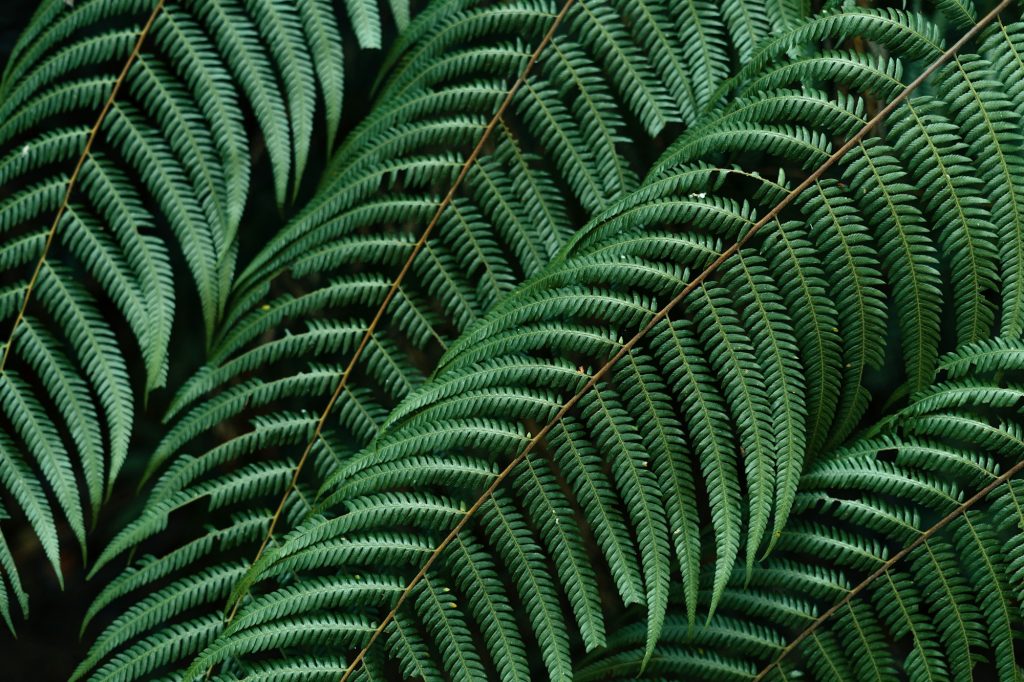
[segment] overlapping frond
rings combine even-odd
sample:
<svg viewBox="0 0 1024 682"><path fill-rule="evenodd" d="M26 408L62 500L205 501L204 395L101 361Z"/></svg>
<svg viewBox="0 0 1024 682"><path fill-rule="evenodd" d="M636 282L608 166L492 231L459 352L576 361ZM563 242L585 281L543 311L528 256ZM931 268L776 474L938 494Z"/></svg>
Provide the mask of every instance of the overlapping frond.
<svg viewBox="0 0 1024 682"><path fill-rule="evenodd" d="M224 312L237 258L239 229L248 201L257 138L265 141L280 206L286 204L288 184L299 187L317 106L324 108L329 140L340 123L343 49L334 10L328 2L206 0L168 3L146 0L45 1L41 4L9 56L0 81L0 308L0 451L4 499L14 519L24 516L60 577L58 527L69 526L84 553L88 516L95 518L126 458L140 397L166 384L177 287L189 279L175 275L175 265L182 256L199 299L207 334L212 336ZM14 565L4 561L3 572L12 595L21 593ZM141 357L141 382L128 374ZM258 120L254 130L244 119L250 112Z"/></svg>
<svg viewBox="0 0 1024 682"><path fill-rule="evenodd" d="M207 363L178 393L168 418L172 423L149 468L156 478L145 514L122 533L100 558L100 566L162 530L170 513L194 502L268 507L271 511L289 484L277 463L290 464L314 431L319 410L422 232L463 165L463 160L556 16L559 3L519 2L510 4L440 3L428 8L396 41L370 115L342 141L313 200L238 273ZM322 477L373 439L390 408L417 389L448 344L523 280L541 272L569 240L572 225L635 189L652 159L634 153L650 135L695 122L730 69L729 41L736 40L713 5L697 7L691 17L676 18L666 3L575 2L444 210L364 349L313 449L307 474ZM715 80L702 80L707 92L691 92L696 68L688 33L695 26L708 36L704 58L714 60ZM230 441L210 447L208 434L218 425L243 417L252 427ZM307 513L310 491L302 481L282 516L297 521ZM175 639L148 659L156 667L192 653ZM114 657L98 675L135 670L133 660ZM204 615L185 623L199 633L190 646L211 634ZM464 424L482 439L491 437L484 419L475 417ZM795 5L762 27L789 25ZM253 483L245 471L267 484L276 475L276 495ZM584 569L579 546L575 563L561 569L568 576ZM413 638L397 646L412 657L421 649ZM596 615L593 593L573 599ZM565 647L547 658L567 671ZM480 463L468 458L453 465L467 474ZM426 430L422 436L441 444L449 434ZM210 608L221 611L224 595L210 595ZM274 457L273 473L251 460ZM640 120L642 129L631 134L627 121ZM553 399L537 401L538 417ZM649 560L659 567L668 559L664 554ZM550 589L542 601L551 611ZM690 249L686 239L671 248ZM594 642L604 635L594 624ZM656 597L664 602L666 581ZM574 368L565 377L577 381Z"/></svg>
<svg viewBox="0 0 1024 682"><path fill-rule="evenodd" d="M356 673L366 680L397 673L425 679L607 679L691 675L704 679L748 678L782 651L787 638L887 557L885 541L899 547L998 473L996 458L1018 455L1019 320L1021 59L1011 59L1024 28L1009 21L991 26L729 257L716 260L848 139L945 49L945 35L921 13L842 6L801 21L799 3L738 2L692 3L675 15L660 3L578 2L569 13L465 174L375 329L371 321L448 188L503 97L559 10L545 3L436 4L399 38L371 115L343 141L316 196L240 273L231 286L207 365L181 389L169 416L173 424L149 467L156 478L144 514L113 540L101 566L161 532L172 512L197 502L222 512L185 553L146 558L111 585L91 613L126 595L135 602L105 630L76 675L131 680L188 665L187 677L285 678L290 674L335 676L384 621L383 644L370 649ZM971 512L873 584L872 602L849 602L852 627L814 630L792 663L819 679L881 677L902 666L910 678L969 674L981 649L992 648L1004 679L1014 676L1010 560L995 555L1019 540L998 504ZM871 378L887 363L903 375L910 406L843 447L869 406ZM688 127L660 159L644 159L626 121L635 119L648 136ZM308 409L329 394L350 354L362 352L324 428ZM242 415L252 427L210 447L209 431ZM941 5L952 26L971 26L978 14L960 3ZM294 457L314 435L309 466L290 497ZM268 537L264 530L282 493L288 534ZM673 310L664 307L712 262L716 268ZM534 448L493 493L479 497L526 448ZM434 550L470 509L474 515L440 554ZM965 363L995 378L953 376ZM302 117L309 102L288 103L290 115ZM960 344L968 349L945 361L939 352ZM813 514L834 514L835 525L814 522ZM961 524L980 526L971 545ZM313 77L292 63L296 80Z"/></svg>
<svg viewBox="0 0 1024 682"><path fill-rule="evenodd" d="M1017 642L1022 635L1020 549L1022 542L1021 482L1012 475L1024 456L1020 412L1024 391L1020 339L1000 338L968 345L940 361L940 379L912 395L907 404L884 420L881 426L822 457L804 473L791 520L771 557L756 566L749 578L737 572L722 597L718 611L707 622L689 626L681 612L670 615L653 661L643 670L645 632L642 624L627 625L610 638L608 648L577 665L575 680L661 679L664 675L728 680L801 678L819 680L910 679L1018 679L1021 672ZM702 598L710 598L711 575L703 576Z"/></svg>
<svg viewBox="0 0 1024 682"><path fill-rule="evenodd" d="M349 593L370 575L403 585L499 471L552 422L548 435L438 558L385 633L388 645L370 650L367 672L386 666L389 652L410 675L515 679L529 672L567 680L566 661L610 643L608 614L642 612L638 666L664 675L683 669L707 676L749 673L748 665L721 655L661 648L693 627L710 632L708 641L764 641L758 651L778 651L778 638L729 616L735 580L764 575L791 543L790 510L804 511L805 460L828 467L823 451L852 432L868 405L867 379L890 356L901 366L910 392L923 392L933 383L941 347L984 339L996 328L1014 329L1014 264L994 254L1011 253L1017 146L1009 111L1020 62L984 58L1023 29L1009 23L946 66L894 112L888 126L860 143L659 321L563 416L558 409L728 245L738 240L807 173L867 122L869 108L896 96L913 74L942 54L942 34L919 14L848 8L779 31L728 86L736 96L682 135L637 189L594 192L622 174L586 164L569 133L561 144L550 136L569 120L541 84L549 62L523 92L536 107L522 112L524 127L543 114L551 162L576 201L595 216L558 251L554 229L547 259L530 260L545 249L503 236L501 191L482 201L455 200L451 218L488 269L473 278L497 292L466 314L428 381L400 368L407 342L374 335L365 371L399 405L389 411L367 389L346 391L337 413L342 431L318 440L316 462L326 479L318 493L306 488L287 511L298 528L268 548L226 601L242 604L225 628L193 661L189 673L242 670L284 646L284 655L333 666L385 616L398 595L389 587L345 601L304 587L328 583ZM312 228L344 204L341 191L297 221L240 282L240 302L252 307L262 300L254 283L311 253L321 234L342 235L341 219ZM238 454L231 442L198 458L177 457L152 498L168 507L206 495L202 475ZM300 382L285 378L222 395L182 418L207 427L242 404ZM1005 439L997 432L945 414L935 418L930 436L992 447ZM514 172L487 173L486 162L512 158L521 148L510 121L493 155L475 166L464 193ZM331 350L351 348L360 335L327 323L304 332ZM159 528L159 513L133 524L108 551L117 555ZM433 335L423 309L395 316L405 339ZM415 50L385 87L386 94L426 72ZM356 177L363 148L352 141L336 159L337 177ZM403 149L418 133L383 115L396 139L379 148ZM653 130L659 99L637 108L628 90L617 94ZM222 379L214 366L185 393L195 400ZM977 116L992 118L984 143L958 121ZM292 336L248 352L290 358ZM822 596L832 577L815 569L800 586ZM589 573L607 576L616 597L586 591ZM181 627L197 642L211 635L201 614ZM291 297L261 313L281 319L304 305ZM886 626L904 633L922 619L891 612ZM944 341L938 319L947 308L955 316L955 334ZM577 537L592 537L601 555L585 563ZM331 243L351 253L370 253L366 238ZM100 675L133 670L127 655L113 658ZM603 9L583 8L567 26L586 20L600 23ZM284 429L251 433L251 442L288 438ZM168 437L176 449L195 433L190 425ZM926 666L935 653L924 638L915 665ZM323 374L303 380L304 390L324 391ZM547 60L563 59L565 41L556 37ZM479 214L497 230L462 228ZM314 624L329 622L334 645L325 643ZM845 45L853 37L880 47L866 52ZM351 284L318 296L357 296ZM170 664L183 648L164 647L161 662ZM264 364L238 355L235 371ZM458 29L478 38L471 13ZM899 337L898 351L885 341L889 328ZM542 656L532 661L523 652L535 645ZM510 293L500 285L529 278ZM428 295L455 309L436 289ZM949 587L954 602L963 585Z"/></svg>

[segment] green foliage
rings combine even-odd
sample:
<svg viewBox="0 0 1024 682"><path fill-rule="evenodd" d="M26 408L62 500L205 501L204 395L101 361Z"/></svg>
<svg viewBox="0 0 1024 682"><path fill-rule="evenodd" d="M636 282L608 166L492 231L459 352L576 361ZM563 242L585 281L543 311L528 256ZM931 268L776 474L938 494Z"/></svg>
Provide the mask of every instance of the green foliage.
<svg viewBox="0 0 1024 682"><path fill-rule="evenodd" d="M450 185L464 161L441 147L472 146L505 94L507 73L523 70L530 51L524 45L540 42L558 7L522 3L492 6L452 5L425 14L400 39L390 60L397 66L382 82L372 113L348 136L331 159L328 174L310 203L259 251L237 277L220 335L212 343L209 363L181 387L167 417L175 419L150 462L149 471L165 469L155 481L144 512L107 547L93 570L166 528L168 514L194 503L272 510L287 485L290 462L279 455L271 466L252 459L270 448L291 447L297 457L316 424L314 413L295 410L296 403L317 411L388 291L388 286L439 203L433 187ZM598 211L636 187L642 170L630 157L624 113L637 116L654 132L668 122L648 117L667 96L672 72L654 73L620 27L621 17L611 6L589 5L571 10L560 33L534 69L491 139L494 148L473 165L388 309L383 328L374 334L334 410L339 419L328 424L312 455L319 477L374 437L390 411L425 380L424 360L477 320L525 278L539 273L569 240L572 213ZM228 419L284 404L252 421L252 430L193 457L188 447ZM275 279L302 278L303 294L267 297ZM296 520L307 513L305 495L290 498L285 517ZM482 419L464 423L481 444L492 435ZM621 69L643 75L644 92L628 89L634 81L614 76ZM675 100L673 121L697 107ZM199 616L184 626L206 633L209 619ZM683 68L683 56L672 52L664 67ZM465 474L476 480L479 462L467 458ZM551 656L567 670L567 645ZM636 20L653 21L663 13L654 6ZM219 613L225 596L210 594L210 608ZM622 54L622 65L602 66L601 61ZM583 548L577 547L577 565L564 571L581 570ZM579 383L574 369L558 383ZM426 431L423 436L439 443L444 434ZM370 230L381 224L400 227L383 233ZM716 19L708 8L700 14L702 22ZM583 598L595 609L595 588ZM603 638L603 627L595 626L595 642ZM190 652L177 648L170 655L181 657ZM129 664L113 661L110 671ZM296 372L296 358L307 364Z"/></svg>
<svg viewBox="0 0 1024 682"><path fill-rule="evenodd" d="M169 3L142 29L155 3L127 0L70 3L54 0L42 3L7 61L0 86L0 187L0 269L4 274L0 316L5 320L0 381L0 481L37 536L59 579L58 518L63 516L85 553L86 515L95 519L127 457L139 396L166 385L177 281L172 263L182 254L197 291L209 339L222 319L236 265L239 227L250 194L252 132L246 129L244 114L254 112L270 157L278 202L284 204L288 183L301 181L317 99L323 101L329 137L339 125L342 90L342 48L333 11L326 2L217 2ZM28 609L15 569L4 564L8 587ZM136 354L136 345L143 365L144 387L134 386L129 371ZM120 77L141 29L148 31L140 52ZM101 120L96 116L118 82L117 96ZM69 175L93 130L96 141ZM8 600L0 608L9 621ZM108 313L116 311L126 328Z"/></svg>
<svg viewBox="0 0 1024 682"><path fill-rule="evenodd" d="M658 657L639 677L657 679L667 674L712 679L748 679L777 658L786 644L835 603L840 608L763 678L784 679L797 675L814 679L977 679L977 665L991 671L991 679L1017 680L1021 670L1014 644L1021 636L1021 578L1019 563L1023 527L1019 480L1004 483L966 513L955 515L933 535L923 533L1004 472L1004 462L1019 462L1024 449L1020 419L1022 341L1001 339L970 344L940 361L940 379L915 394L878 429L857 438L814 463L803 474L793 514L771 557L757 565L748 581L737 573L720 600L720 608L707 622L689 626L680 610L669 616ZM641 672L645 634L642 624L620 628L605 650L578 663L575 680L636 679ZM893 563L898 551L916 541L907 557ZM867 578L864 589L847 601L850 590ZM710 574L702 579L702 591L711 590Z"/></svg>
<svg viewBox="0 0 1024 682"><path fill-rule="evenodd" d="M386 44L377 3L230 2L170 4L158 14L57 227L60 252L46 255L30 303L41 308L18 324L1 382L0 481L60 573L55 504L84 549L86 525L78 488L84 481L94 516L127 455L137 405L121 335L139 345L148 390L168 384L177 248L200 296L206 362L173 388L160 441L145 463L142 509L102 548L90 574L129 564L103 587L82 624L92 645L74 679L338 679L369 643L353 679L750 679L764 669L767 679L969 679L983 670L1016 680L1022 597L1020 483L997 478L1024 457L1020 409L1024 395L1024 198L1021 194L1024 26L1009 9L910 93L881 123L870 121L989 9L954 0L920 12L834 2L814 13L805 2L610 0L433 1L417 15L393 5L398 34L380 61L367 116L341 128L343 32L368 49ZM0 264L7 273L31 268L46 236L30 224L60 207L66 179L59 173L88 135L63 119L96 110L114 82L95 67L126 59L136 34L109 19L146 12L138 3L44 4L11 55L3 83L0 171L14 183L0 204ZM294 208L268 239L247 245L239 229L257 178L246 111L264 141L277 206ZM10 623L10 594L26 605L11 551L0 536L1 610ZM317 129L329 146L321 177L303 184ZM13 318L26 285L16 278L0 312ZM198 507L206 525L182 530L175 521ZM122 330L97 300L109 301L129 325ZM835 615L805 630L836 603Z"/></svg>

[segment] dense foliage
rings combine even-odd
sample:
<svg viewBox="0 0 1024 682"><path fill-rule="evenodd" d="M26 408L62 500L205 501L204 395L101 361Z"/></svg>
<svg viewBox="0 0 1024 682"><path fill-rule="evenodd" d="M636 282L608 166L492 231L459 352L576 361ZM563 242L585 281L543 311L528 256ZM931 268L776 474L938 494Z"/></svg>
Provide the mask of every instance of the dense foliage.
<svg viewBox="0 0 1024 682"><path fill-rule="evenodd" d="M72 620L86 646L64 675L91 680L630 680L1015 680L1024 675L1024 483L1014 477L1024 466L1024 9L1012 1L879 2L776 0L430 0L343 0L45 0L9 50L0 89L0 613L13 634L40 619ZM58 580L89 574L82 611L28 613L43 564Z"/></svg>

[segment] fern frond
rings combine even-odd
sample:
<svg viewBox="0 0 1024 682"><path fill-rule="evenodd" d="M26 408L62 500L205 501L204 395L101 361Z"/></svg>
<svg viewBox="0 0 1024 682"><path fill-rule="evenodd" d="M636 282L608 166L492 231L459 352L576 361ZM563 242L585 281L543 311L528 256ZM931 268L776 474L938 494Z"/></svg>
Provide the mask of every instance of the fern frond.
<svg viewBox="0 0 1024 682"><path fill-rule="evenodd" d="M75 3L44 1L8 58L0 85L0 175L4 190L0 205L0 259L5 285L0 312L5 322L0 369L7 492L23 511L59 575L55 539L61 514L84 549L87 514L95 520L127 458L138 397L166 385L175 308L176 252L183 254L200 301L209 340L223 316L238 253L238 229L249 199L254 131L246 130L245 113L255 114L269 154L282 206L288 181L300 184L318 98L323 100L331 137L340 120L342 52L336 18L322 3L250 3L248 10L233 1L170 3L129 0ZM131 344L140 350L144 386L136 386L128 370L135 365ZM20 583L8 564L2 567L20 601ZM316 84L310 51L318 58ZM32 477L53 493L49 499ZM122 336L117 316L128 324Z"/></svg>
<svg viewBox="0 0 1024 682"><path fill-rule="evenodd" d="M720 22L747 62L695 118L672 98L691 97L673 76L688 56L640 61L631 27L661 22L657 4L629 4L640 18L626 23L611 2L572 8L546 54L494 122L504 89L494 79L531 61L520 44L542 41L554 13L545 4L517 3L425 13L400 43L373 113L342 145L316 198L253 259L234 284L212 360L175 403L175 426L159 452L153 505L103 554L103 564L160 532L172 507L211 499L211 508L280 497L287 533L270 534L227 601L229 623L207 646L196 636L162 667L188 666L186 677L292 660L329 667L354 650L349 676L379 636L405 673L460 678L570 677L575 659L592 649L582 679L686 675L743 679L785 649L786 633L807 626L819 605L836 603L855 583L849 576L885 565L889 542L911 539L923 518L955 511L963 495L955 476L976 481L990 471L996 455L1019 452L1015 389L990 384L933 386L944 342L941 319L948 308L958 319L958 339L992 351L989 364L1010 363L1017 356L982 341L995 319L1012 326L1013 266L993 259L994 239L1011 234L1016 172L1010 109L991 84L1013 80L1014 67L966 53L911 95L904 74L931 73L944 50L943 34L920 13L851 9L796 23L758 3L727 3ZM853 632L816 632L802 644L801 670L826 678L854 666L896 667L884 637L904 638L914 648L903 664L911 674L968 669L987 632L954 570L959 551L936 540L932 555L890 571L868 605L849 609L869 623ZM287 415L325 380L311 370L291 380L293 364L353 345L352 327L368 330L316 428L275 431L280 419L253 419L252 431L207 451L202 432L250 407ZM828 450L855 430L871 398L870 381L889 355L902 370L913 407L875 425L845 449ZM282 477L247 481L230 467L237 455L259 452L267 444L306 449L295 470L302 499ZM692 126L648 171L616 151L626 133L624 111L652 134L677 121ZM332 602L332 592L365 573L410 584L359 603ZM563 518L594 538L595 560L588 566L562 526ZM620 645L607 624L621 612L644 622ZM865 113L897 97L903 100L888 131ZM269 299L273 283L299 271L304 279L297 292ZM616 589L605 601L580 585L593 571ZM470 145L485 129L492 154L438 153ZM981 138L958 124L988 114L996 124ZM136 676L132 661L105 651L112 669ZM672 50L673 41L648 31L643 47ZM182 612L168 620L190 622L206 636L204 617ZM418 242L404 234L422 223L439 227ZM275 332L315 313L306 333ZM810 508L838 514L834 525L813 522ZM979 182L942 177L946 163ZM436 187L455 187L459 195L434 202ZM999 418L970 409L979 401L991 402ZM870 40L867 54L836 45ZM588 220L574 236L567 229L578 213ZM757 46L775 19L785 27ZM925 461L942 461L942 476L927 472ZM172 636L173 625L139 638Z"/></svg>
<svg viewBox="0 0 1024 682"><path fill-rule="evenodd" d="M793 517L772 557L755 568L748 584L737 574L712 621L688 629L666 627L668 655L700 653L758 672L756 680L783 672L817 679L927 678L930 674L964 680L990 670L997 679L1016 679L1020 668L1014 646L1021 633L1019 582L1014 562L1021 536L1020 484L1015 478L1024 449L1017 410L1008 419L993 413L986 392L1018 388L1023 366L1017 361L979 372L967 380L938 381L895 413L877 435L861 438L824 456L803 475ZM580 665L576 676L590 678L614 665L622 675L640 671L644 655L643 628L638 623L621 632L628 633ZM945 436L919 437L912 424L922 413L936 419L954 416L977 427ZM943 366L983 363L992 343L960 350L944 359ZM759 647L741 638L755 632L772 645ZM951 404L935 404L929 395L958 395ZM999 338L998 346L1020 348L1022 341ZM668 622L684 623L680 613L669 616ZM987 433L1000 433L1002 442L994 443ZM658 674L648 669L641 677L654 679Z"/></svg>
<svg viewBox="0 0 1024 682"><path fill-rule="evenodd" d="M462 396L488 402L488 408L463 421L457 404L444 404L438 413L416 415L416 427L364 460L353 457L359 446L376 438L390 408L418 392L436 355L526 278L539 278L566 247L577 212L596 213L637 187L646 165L629 153L628 116L642 116L653 133L671 121L696 122L699 105L688 91L690 67L672 18L659 3L577 3L491 133L485 153L473 157L460 180L464 147L476 141L504 97L508 76L522 70L530 57L525 45L539 43L557 11L555 4L532 2L493 5L459 2L442 12L428 10L398 41L371 114L344 140L331 160L329 174L309 204L257 253L234 281L206 367L184 386L171 406L174 423L152 460L148 471L156 476L149 511L119 535L102 555L95 569L165 528L167 514L185 505L214 499L249 505L266 494L263 486L225 473L233 457L250 456L263 447L301 446L309 438L308 425L285 407L323 395L332 356L349 353L384 301L389 302L342 386L322 432L310 444L307 470L320 477L334 476L340 487L326 493L347 499L375 481L426 480L442 470L440 481L493 478L491 467L475 457L441 463L431 456L428 478L408 466L413 451L450 445L455 434L469 447L511 452L524 443L523 429L497 425L503 411L530 402L530 413L543 421L557 403L550 393L516 387L501 398L481 384ZM621 248L636 251L628 264L614 250L592 254L593 281L605 278L608 266L664 290L681 280L683 269L668 263L674 253L714 256L708 239L665 234L655 242L641 235ZM660 543L643 568L623 562L621 582L632 600L648 598L657 611L667 602L671 544L664 516L651 507L651 533ZM251 419L252 431L195 457L184 455L204 433L236 415ZM604 640L599 601L592 591L571 597L592 647ZM610 304L637 319L650 314L644 297L623 297L611 290L574 313L580 317ZM433 669L421 660L420 635L396 626L394 646L407 669ZM616 345L606 331L583 325L564 345L591 343L595 357ZM638 491L654 500L663 494L652 473L622 471L608 492L616 496L634 474L645 479ZM442 201L436 229L417 250L415 237L438 208L437 190L459 182L458 194ZM741 215L732 202L690 204L709 223L715 215ZM621 532L607 534L607 548L625 560L631 544L624 515ZM589 574L580 547L569 544L572 561L559 570L566 577ZM547 651L549 667L569 672L568 640ZM269 296L269 282L302 277L300 293ZM549 618L561 611L557 587L538 589ZM523 669L511 644L497 660L510 676ZM517 339L524 349L545 341L548 333L542 324ZM531 548L571 541L551 527L544 538L530 538ZM388 290L413 248L416 254L391 300ZM299 359L312 365L300 376L282 375ZM540 482L545 498L555 505L559 491ZM250 418L255 409L294 419ZM618 509L594 507L603 518L620 517ZM246 485L254 496L247 503L234 495ZM581 375L570 370L558 382L577 383ZM642 55L645 48L659 54L653 67ZM571 305L571 294L558 291L557 304ZM561 622L550 622L549 634L561 636ZM454 663L447 658L433 667L441 671ZM660 263L648 264L647 252L657 253ZM559 500L553 510L571 519ZM436 417L447 421L441 430L430 423ZM642 81L628 82L627 73L642 75ZM327 321L339 315L353 324Z"/></svg>

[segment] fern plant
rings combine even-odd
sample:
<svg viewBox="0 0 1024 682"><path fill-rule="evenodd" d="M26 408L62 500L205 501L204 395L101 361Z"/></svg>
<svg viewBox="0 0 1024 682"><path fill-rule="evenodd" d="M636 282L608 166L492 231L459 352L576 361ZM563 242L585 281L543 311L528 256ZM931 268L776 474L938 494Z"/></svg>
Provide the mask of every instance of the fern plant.
<svg viewBox="0 0 1024 682"><path fill-rule="evenodd" d="M95 520L127 456L139 396L166 385L178 276L171 264L180 252L198 295L208 340L222 319L237 260L239 228L250 192L252 131L243 123L246 112L254 114L268 154L278 205L290 201L289 186L299 187L309 153L317 101L322 103L329 146L339 126L343 91L343 55L337 16L327 2L176 3L129 1L68 3L57 0L42 3L9 56L0 85L3 205L0 209L0 268L5 274L0 310L5 322L0 368L2 475L4 492L30 525L60 579L57 517L63 517L84 554L87 516ZM6 583L0 611L10 624L9 598L16 595L23 612L28 604L6 541L0 541ZM351 3L356 33L367 47L379 46L379 17ZM126 345L137 346L143 384L134 385L128 369L136 352L121 351ZM116 325L112 312L128 326Z"/></svg>
<svg viewBox="0 0 1024 682"><path fill-rule="evenodd" d="M571 212L598 210L637 185L639 175L624 152L622 109L636 116L654 133L664 125L654 113L667 102L675 71L652 73L620 28L620 15L578 5L559 15L557 5L468 6L459 14L449 4L427 12L399 40L395 71L381 86L374 112L346 139L331 162L330 177L303 211L257 254L239 278L221 345L215 344L211 362L185 384L172 403L170 416L178 418L150 460L151 473L170 460L170 468L156 481L143 514L106 549L93 570L166 527L169 514L195 503L245 512L202 531L188 551L199 551L220 588L206 593L207 611L196 617L191 586L200 558L194 555L176 588L186 598L171 608L194 612L175 636L134 648L158 666L162 650L179 657L213 637L231 581L262 547L267 520L276 527L281 514L304 514L304 494L291 495L293 472L310 460L319 479L339 454L370 441L391 407L424 379L424 362L508 292L518 280L538 272L568 240ZM229 418L284 403L285 407L261 415L247 432L196 456L183 448ZM86 663L91 664L169 615L149 611L128 627L115 626ZM597 58L628 56L623 67L643 77L648 95L604 75ZM304 277L314 285L307 293L267 300L268 279ZM440 142L473 144L489 129L487 154L467 149L473 164L432 149ZM554 20L568 33L550 38L550 50L532 53L504 36L532 34L542 46ZM493 70L531 71L520 85L485 80ZM368 225L410 222L409 234L364 234ZM149 567L148 577L165 581L178 560L168 556ZM666 69L679 69L688 63L676 44L665 41ZM457 178L459 192L451 198L421 195L432 184L451 185ZM343 421L315 416L332 385L337 389L330 405ZM263 456L239 469L234 463L286 445L297 450L289 456ZM321 355L355 354L350 364L314 365ZM120 594L120 582L101 594L89 616ZM389 305L383 327L366 337L376 312ZM692 19L715 27L716 12L706 7ZM267 338L267 330L291 326L306 330ZM111 666L111 671L135 664L135 652ZM417 248L417 236L425 229L437 231ZM455 62L427 69L443 53ZM653 10L636 21L667 20ZM486 35L499 46L472 47ZM295 358L308 362L308 369L295 374ZM258 367L260 374L224 390ZM685 115L687 99L679 99L673 108ZM550 165L530 149L547 149ZM400 286L390 284L408 266ZM378 190L384 181L391 190L382 197ZM245 550L233 539L244 535ZM570 203L558 188L568 187Z"/></svg>
<svg viewBox="0 0 1024 682"><path fill-rule="evenodd" d="M47 234L11 250L5 270L32 264L58 272L52 245L68 242L67 282L85 271L126 319L148 381L141 392L169 383L168 327L159 333L141 300L152 293L125 247L114 248L125 211L155 232L170 228L197 289L205 328L205 362L173 387L163 434L145 465L141 508L91 564L92 576L109 576L83 622L91 647L72 677L106 679L1018 679L1015 642L1020 631L1020 384L1024 325L1024 195L1021 190L1024 25L1011 3L944 1L921 10L734 0L722 3L446 1L429 4L406 27L407 8L394 8L401 30L379 62L367 115L339 135L342 71L339 9L327 3L157 5L137 37ZM81 304L77 318L50 302L54 274L15 281L12 341L5 348L5 487L56 563L51 494L83 543L78 465L96 511L126 455L135 404L107 306ZM39 83L11 101L37 135L37 113L66 100L49 76L117 59L89 43L31 47L64 40L44 5L9 60L16 81ZM240 225L252 172L232 166L218 144L237 153L257 130L266 144L276 204L294 214L261 243L246 245ZM88 242L66 227L73 189L94 190L78 177L108 143L118 200L88 195L99 214ZM255 117L247 126L237 108L207 109L211 95L199 86L234 79ZM301 183L318 105L329 152L316 186ZM366 48L382 42L375 5L349 2L353 33ZM132 112L128 92L152 127L134 138L110 123ZM151 276L173 288L175 263L166 255L147 261ZM105 22L114 10L100 2L73 8L80 21ZM191 40L158 42L161 25L192 26ZM16 595L22 592L10 552L0 552L0 566ZM15 230L32 200L4 199ZM143 64L160 61L160 77L133 85ZM200 59L213 74L203 81L180 64ZM204 526L180 527L199 506Z"/></svg>
<svg viewBox="0 0 1024 682"><path fill-rule="evenodd" d="M942 359L937 371L944 378L913 395L906 406L808 468L802 478L794 513L774 554L755 569L748 583L736 582L721 598L721 609L705 622L690 627L680 613L671 615L655 661L641 675L644 627L633 625L620 629L607 649L580 663L574 679L636 679L669 671L710 679L788 679L797 673L816 679L1013 679L1022 674L1016 644L1021 632L1021 486L1013 477L1020 471L1019 376L1022 342L1003 337L970 345Z"/></svg>

